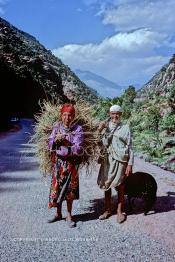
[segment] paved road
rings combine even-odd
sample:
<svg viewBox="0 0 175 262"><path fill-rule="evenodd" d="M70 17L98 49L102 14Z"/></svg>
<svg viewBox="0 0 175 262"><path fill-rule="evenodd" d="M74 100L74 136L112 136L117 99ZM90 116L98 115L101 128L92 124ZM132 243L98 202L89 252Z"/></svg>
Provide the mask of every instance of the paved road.
<svg viewBox="0 0 175 262"><path fill-rule="evenodd" d="M168 262L175 261L175 235L174 231L175 219L175 174L163 170L136 158L134 169L139 170L148 171L154 175L158 183L158 198L155 206L157 213L143 217L142 204L137 200L137 205L136 214L128 216L126 223L120 225L116 223L115 209L116 197L115 191L113 193L113 202L114 214L107 221L99 221L98 217L101 212L103 205L103 194L96 184L96 180L99 166L92 170L91 175L87 176L84 171L80 171L80 201L75 201L73 212L74 218L77 222L77 227L72 229L67 228L65 220L48 225L47 220L53 217L55 210L48 210L47 205L50 182L50 177L43 179L39 172L37 160L34 155L36 145L28 144L28 141L32 132L32 121L27 119L22 121L22 129L17 132L1 138L0 143L0 208L1 212L0 227L0 261L76 261L113 261L117 262L144 261L164 261ZM63 214L65 217L65 205L63 205Z"/></svg>

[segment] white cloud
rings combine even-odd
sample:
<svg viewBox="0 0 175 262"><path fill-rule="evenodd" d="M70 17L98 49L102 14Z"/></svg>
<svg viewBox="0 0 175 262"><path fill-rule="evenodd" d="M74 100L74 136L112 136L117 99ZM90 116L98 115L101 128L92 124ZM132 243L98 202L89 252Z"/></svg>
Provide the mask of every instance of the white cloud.
<svg viewBox="0 0 175 262"><path fill-rule="evenodd" d="M153 48L154 47L158 47L160 46L159 42L164 40L164 39L166 35L164 34L160 34L156 32L153 32L148 29L141 29L131 32L119 33L115 35L110 38L105 39L102 43L102 45L107 45L112 48L117 48L118 50L122 50L126 52L138 52L139 50L143 50L143 48L147 51Z"/></svg>
<svg viewBox="0 0 175 262"><path fill-rule="evenodd" d="M166 35L151 31L147 29L141 29L132 32L124 33L120 33L116 34L109 38L104 39L101 43L97 44L88 44L84 45L72 44L53 50L53 53L60 58L61 58L64 63L69 65L73 69L79 68L83 70L88 70L98 74L121 85L126 85L138 82L143 82L148 80L156 71L160 69L161 65L165 64L169 58L156 54L155 49L156 48L160 47L160 43L165 43Z"/></svg>
<svg viewBox="0 0 175 262"><path fill-rule="evenodd" d="M174 48L175 44L172 39L175 39L175 17L174 13L175 7L175 0L147 0L83 0L86 5L94 8L96 15L100 16L104 25L112 25L117 33L112 36L104 39L99 43L94 44L90 43L82 45L74 44L70 44L53 50L54 54L60 58L73 69L79 68L82 70L86 70L91 71L104 77L121 85L127 85L137 83L146 83L163 65L169 61L170 56L166 54L167 49L169 54L170 50Z"/></svg>
<svg viewBox="0 0 175 262"><path fill-rule="evenodd" d="M149 28L154 31L161 32L165 32L174 33L175 15L174 16L175 4L175 0L166 0L166 2L163 0L157 0L153 1L147 0L140 1L113 1L113 6L104 10L101 14L103 17L103 24L110 24L114 26L116 30L126 31L131 30L138 28L144 27L145 28Z"/></svg>

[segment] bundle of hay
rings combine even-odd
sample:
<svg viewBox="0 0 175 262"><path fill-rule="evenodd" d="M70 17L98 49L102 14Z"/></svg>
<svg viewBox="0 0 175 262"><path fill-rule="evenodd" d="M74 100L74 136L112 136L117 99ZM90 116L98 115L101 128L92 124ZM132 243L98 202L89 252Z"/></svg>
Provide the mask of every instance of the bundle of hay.
<svg viewBox="0 0 175 262"><path fill-rule="evenodd" d="M41 113L35 116L36 122L34 129L34 134L31 140L36 143L37 149L36 153L38 158L39 158L40 170L43 175L47 175L52 173L52 169L51 154L48 148L48 138L52 131L52 129L55 123L60 117L60 107L63 105L59 103L53 104L49 102L44 102L41 108ZM82 126L85 136L83 146L84 152L81 161L81 166L84 166L88 168L89 164L95 163L98 157L99 153L98 141L99 141L97 130L98 121L94 118L93 113L93 106L88 104L84 102L82 103L77 103L75 107L76 109L76 115L74 120L72 124L78 124Z"/></svg>

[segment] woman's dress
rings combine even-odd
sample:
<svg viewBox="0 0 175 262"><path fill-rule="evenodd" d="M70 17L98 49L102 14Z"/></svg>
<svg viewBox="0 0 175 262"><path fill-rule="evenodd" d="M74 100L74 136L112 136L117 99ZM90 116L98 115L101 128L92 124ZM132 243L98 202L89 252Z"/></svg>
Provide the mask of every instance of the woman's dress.
<svg viewBox="0 0 175 262"><path fill-rule="evenodd" d="M84 139L84 136L82 128L80 125L73 125L68 129L64 128L61 122L59 122L54 125L51 135L49 137L49 148L52 152L53 148L55 150L52 154L53 169L51 183L48 206L49 208L53 207L57 207L63 200L70 200L79 199L79 183L78 170L83 149L82 147ZM64 134L66 140L70 145L68 146L63 143L58 145L53 141L58 133Z"/></svg>

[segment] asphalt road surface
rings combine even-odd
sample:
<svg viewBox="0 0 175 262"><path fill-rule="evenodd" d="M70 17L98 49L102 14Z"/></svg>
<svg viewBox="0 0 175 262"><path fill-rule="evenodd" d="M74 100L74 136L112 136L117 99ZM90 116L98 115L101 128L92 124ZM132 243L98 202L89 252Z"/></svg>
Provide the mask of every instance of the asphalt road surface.
<svg viewBox="0 0 175 262"><path fill-rule="evenodd" d="M47 207L50 183L50 177L44 178L39 172L37 159L34 154L36 145L27 143L32 133L32 121L25 118L22 122L22 129L16 132L6 134L0 138L0 208L1 212L0 225L0 261L18 261L63 261L76 262L93 261L130 262L135 261L141 262L149 261L153 262L162 261L170 262L175 260L175 174L161 169L139 159L135 159L134 170L146 171L153 174L158 184L158 194L155 206L156 213L152 212L147 216L143 216L143 206L141 201L137 200L134 214L128 216L126 221L122 224L117 224L115 212L117 197L115 192L113 192L113 215L107 220L99 222L98 217L101 213L103 208L103 193L98 187L96 183L99 165L92 169L88 176L82 169L80 172L80 200L74 201L73 212L74 218L77 223L77 227L69 229L64 219L50 225L47 221L54 216L55 209L49 210ZM66 207L64 202L63 207L63 217L66 217Z"/></svg>

